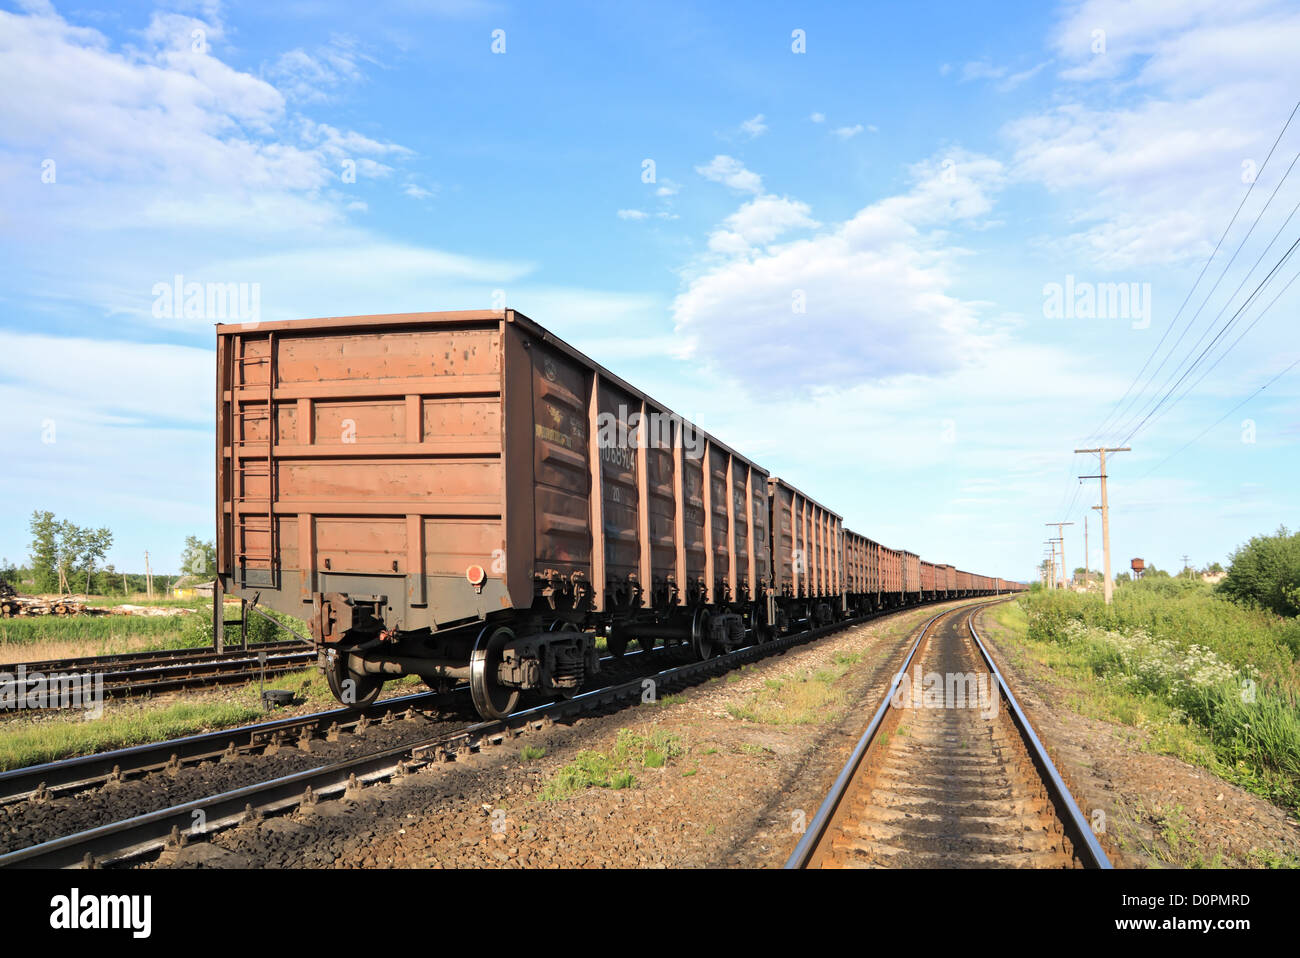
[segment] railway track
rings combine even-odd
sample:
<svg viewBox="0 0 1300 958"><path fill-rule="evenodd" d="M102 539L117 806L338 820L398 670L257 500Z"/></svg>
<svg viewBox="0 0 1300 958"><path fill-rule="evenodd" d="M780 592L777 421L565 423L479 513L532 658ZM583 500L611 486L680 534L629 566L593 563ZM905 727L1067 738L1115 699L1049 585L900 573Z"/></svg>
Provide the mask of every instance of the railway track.
<svg viewBox="0 0 1300 958"><path fill-rule="evenodd" d="M38 673L45 676L77 674L102 675L105 698L123 698L253 681L264 675L268 678L303 669L315 661L315 653L298 641L270 643L218 653L208 650L179 649L57 660L48 660L0 665L0 671L12 678L0 684L0 693L21 694L23 687L17 678L20 668L29 681ZM264 665L260 655L267 656Z"/></svg>
<svg viewBox="0 0 1300 958"><path fill-rule="evenodd" d="M940 613L923 626L875 715L785 867L792 868L876 867L950 867L1110 868L1109 861L974 626L975 609Z"/></svg>
<svg viewBox="0 0 1300 958"><path fill-rule="evenodd" d="M662 652L629 653L622 658L640 664L626 680L494 720L439 727L436 733L386 749L367 751L300 771L111 822L0 855L0 867L95 867L133 860L186 840L198 815L204 822L204 836L255 818L328 798L340 797L367 784L396 777L416 768L452 760L461 750L479 751L560 720L642 701L650 679L657 696L838 631L903 610L891 610L743 647L726 655L655 669L671 659ZM0 805L21 799L40 802L120 781L125 775L180 768L244 754L259 754L270 744L308 749L319 735L334 740L389 716L389 720L433 706L435 692L380 701L363 712L342 709L28 768L0 774ZM467 697L464 686L453 693Z"/></svg>

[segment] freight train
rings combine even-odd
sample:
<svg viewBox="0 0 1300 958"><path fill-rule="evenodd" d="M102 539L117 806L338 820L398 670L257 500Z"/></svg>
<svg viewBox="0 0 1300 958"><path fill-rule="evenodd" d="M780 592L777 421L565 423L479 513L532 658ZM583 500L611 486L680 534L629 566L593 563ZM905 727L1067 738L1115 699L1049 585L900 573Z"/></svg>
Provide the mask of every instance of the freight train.
<svg viewBox="0 0 1300 958"><path fill-rule="evenodd" d="M688 644L700 659L812 627L927 601L1018 591L1024 585L932 563L844 528L841 516L614 375L516 310L403 314L217 326L217 628L225 592L307 620L329 686L341 702L360 707L374 701L386 679L415 674L436 689L467 680L476 711L489 718L510 714L526 690L572 697L598 669L597 638L617 657L635 642L641 649Z"/></svg>

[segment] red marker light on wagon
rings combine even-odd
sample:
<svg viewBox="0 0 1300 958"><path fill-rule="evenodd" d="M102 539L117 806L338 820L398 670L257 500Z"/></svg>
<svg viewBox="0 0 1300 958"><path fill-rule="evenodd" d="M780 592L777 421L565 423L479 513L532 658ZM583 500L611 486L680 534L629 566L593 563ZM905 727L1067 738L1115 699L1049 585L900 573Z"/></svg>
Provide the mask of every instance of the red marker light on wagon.
<svg viewBox="0 0 1300 958"><path fill-rule="evenodd" d="M476 587L482 586L486 581L486 573L482 566L478 565L470 565L466 571L466 577L469 583Z"/></svg>

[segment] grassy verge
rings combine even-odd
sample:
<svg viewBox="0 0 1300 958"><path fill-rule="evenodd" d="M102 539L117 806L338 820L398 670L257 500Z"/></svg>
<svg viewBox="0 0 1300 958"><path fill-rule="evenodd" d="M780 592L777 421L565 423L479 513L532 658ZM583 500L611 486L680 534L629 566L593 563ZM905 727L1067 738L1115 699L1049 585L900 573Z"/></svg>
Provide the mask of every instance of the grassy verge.
<svg viewBox="0 0 1300 958"><path fill-rule="evenodd" d="M593 787L617 789L630 788L636 785L636 773L643 769L664 767L686 752L685 747L677 735L658 730L643 734L624 728L618 731L614 748L608 752L585 750L579 753L574 760L554 774L542 789L541 798L548 801L564 800Z"/></svg>
<svg viewBox="0 0 1300 958"><path fill-rule="evenodd" d="M206 694L222 695L220 700L106 703L103 717L87 722L79 711L56 714L45 713L29 718L17 715L0 724L0 770L4 770L244 724L274 717L261 706L259 682ZM338 706L323 676L313 668L269 678L265 687L292 690L298 707L310 711L324 711ZM385 683L385 694L411 694L425 687L417 675Z"/></svg>
<svg viewBox="0 0 1300 958"><path fill-rule="evenodd" d="M214 703L177 703L162 708L125 710L88 723L77 719L41 721L0 732L0 770L8 770L69 757L148 743L253 721L263 714L260 707L248 701Z"/></svg>
<svg viewBox="0 0 1300 958"><path fill-rule="evenodd" d="M838 653L830 666L787 679L766 679L762 687L739 702L727 706L729 714L743 721L772 725L803 725L830 722L842 715L846 700L844 691L836 685L862 658L862 653Z"/></svg>
<svg viewBox="0 0 1300 958"><path fill-rule="evenodd" d="M1083 714L1143 730L1147 750L1178 756L1289 809L1300 808L1300 709L1297 705L1297 670L1291 643L1295 623L1233 605L1202 588L1160 585L1157 589L1131 585L1117 591L1115 604L1107 608L1099 597L1069 593L1038 593L992 611L995 620L1015 634L1027 656L1052 669L1066 682L1068 705Z"/></svg>
<svg viewBox="0 0 1300 958"><path fill-rule="evenodd" d="M199 611L155 616L134 615L40 616L0 620L0 663L104 655L150 650L212 647L212 607L209 603L189 605ZM248 626L249 642L283 641L291 636L259 616L252 616ZM274 618L303 634L307 633L307 624L294 617L270 611ZM227 642L233 644L241 642L238 627L227 630ZM227 608L227 616L238 617L236 606Z"/></svg>

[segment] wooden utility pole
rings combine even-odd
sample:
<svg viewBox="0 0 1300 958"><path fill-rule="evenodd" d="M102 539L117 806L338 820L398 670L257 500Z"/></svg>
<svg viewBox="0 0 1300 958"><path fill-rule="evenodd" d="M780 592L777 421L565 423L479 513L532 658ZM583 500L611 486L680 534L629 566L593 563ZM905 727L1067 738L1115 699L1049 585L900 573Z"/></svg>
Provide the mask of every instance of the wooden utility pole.
<svg viewBox="0 0 1300 958"><path fill-rule="evenodd" d="M1085 588L1090 576L1090 571L1089 566L1090 562L1088 542L1088 518L1086 514L1085 517Z"/></svg>
<svg viewBox="0 0 1300 958"><path fill-rule="evenodd" d="M1049 538L1044 544L1048 545L1050 550L1050 554L1047 558L1048 565L1048 579L1046 584L1048 589L1051 590L1056 588L1056 559L1055 544L1053 540Z"/></svg>
<svg viewBox="0 0 1300 958"><path fill-rule="evenodd" d="M147 598L151 600L153 596L152 582L150 566L149 555L148 551L145 552L146 576L146 590Z"/></svg>
<svg viewBox="0 0 1300 958"><path fill-rule="evenodd" d="M1066 551L1064 546L1063 531L1063 527L1073 525L1073 522L1050 522L1044 524L1048 526L1056 526L1058 529L1058 537L1055 541L1060 541L1061 561L1061 587L1066 588Z"/></svg>
<svg viewBox="0 0 1300 958"><path fill-rule="evenodd" d="M1074 453L1100 453L1100 474L1093 476L1081 476L1080 479L1093 478L1100 478L1101 490L1101 506L1104 559L1104 599L1106 604L1112 604L1113 585L1109 530L1106 454L1125 451L1131 451L1131 447L1076 449Z"/></svg>

